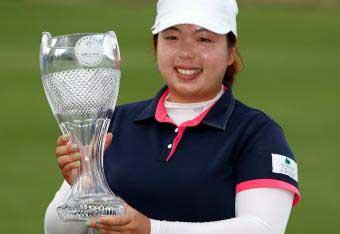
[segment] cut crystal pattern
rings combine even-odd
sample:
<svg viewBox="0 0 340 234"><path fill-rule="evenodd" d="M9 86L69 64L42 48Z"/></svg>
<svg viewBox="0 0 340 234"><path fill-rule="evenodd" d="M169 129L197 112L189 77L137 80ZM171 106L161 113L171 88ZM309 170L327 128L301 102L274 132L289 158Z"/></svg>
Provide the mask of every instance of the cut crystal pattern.
<svg viewBox="0 0 340 234"><path fill-rule="evenodd" d="M57 72L46 75L42 78L48 99L54 114L58 114L66 116L90 116L97 113L102 113L109 109L113 110L117 99L120 76L120 71L112 68L90 68L86 69L76 69Z"/></svg>

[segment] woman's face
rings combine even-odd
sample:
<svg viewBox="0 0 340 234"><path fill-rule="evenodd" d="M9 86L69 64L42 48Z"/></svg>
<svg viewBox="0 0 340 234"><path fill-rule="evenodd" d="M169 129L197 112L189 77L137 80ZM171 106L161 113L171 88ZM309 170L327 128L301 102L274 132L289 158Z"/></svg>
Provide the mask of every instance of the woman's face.
<svg viewBox="0 0 340 234"><path fill-rule="evenodd" d="M157 48L157 55L158 67L163 78L169 87L170 93L169 101L186 103L191 102L200 102L212 99L216 96L221 89L222 81L228 65L231 65L234 61L235 48L228 49L226 36L217 34L195 25L187 24L183 24L161 31L158 37Z"/></svg>

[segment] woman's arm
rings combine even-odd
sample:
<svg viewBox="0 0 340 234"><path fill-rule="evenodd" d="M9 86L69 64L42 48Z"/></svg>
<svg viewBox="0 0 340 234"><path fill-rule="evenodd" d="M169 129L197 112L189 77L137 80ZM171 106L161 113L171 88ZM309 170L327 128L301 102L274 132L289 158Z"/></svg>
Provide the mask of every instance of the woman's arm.
<svg viewBox="0 0 340 234"><path fill-rule="evenodd" d="M85 233L87 232L87 228L85 226L83 222L62 222L59 218L56 211L57 207L63 203L66 199L70 191L70 186L65 180L62 185L56 194L54 198L48 207L45 214L44 227L44 233L47 234L71 234L69 233L80 234Z"/></svg>
<svg viewBox="0 0 340 234"><path fill-rule="evenodd" d="M58 165L61 170L63 176L65 180L52 201L49 205L46 211L45 216L44 226L45 234L49 234L78 233L76 234L86 233L87 227L86 229L84 223L80 222L73 222L65 223L60 220L56 212L56 208L64 202L68 196L71 188L69 184L72 180L72 170L80 166L80 160L78 148L76 145L72 145L69 141L69 136L60 136L57 140L57 144L56 153ZM108 133L106 136L104 149L106 150L111 143L112 139L112 133Z"/></svg>
<svg viewBox="0 0 340 234"><path fill-rule="evenodd" d="M179 222L174 222L151 220L151 234L176 234L180 233L195 234L261 234L283 234L287 225L293 202L294 196L292 192L286 190L273 188L257 188L255 189L251 189L240 192L236 195L235 209L236 211L236 218L223 220L214 222L195 223Z"/></svg>
<svg viewBox="0 0 340 234"><path fill-rule="evenodd" d="M197 223L179 222L174 222L151 220L151 234L176 234L184 232L188 234L207 234L211 233L216 234L278 234L283 234L287 224L291 210L294 197L294 193L282 189L272 188L257 188L250 189L240 192L236 195L236 200L235 204L236 214L236 218L212 222ZM45 234L64 233L87 233L83 223L63 223L58 217L56 213L56 207L64 201L69 193L70 187L65 181L46 211L45 220Z"/></svg>

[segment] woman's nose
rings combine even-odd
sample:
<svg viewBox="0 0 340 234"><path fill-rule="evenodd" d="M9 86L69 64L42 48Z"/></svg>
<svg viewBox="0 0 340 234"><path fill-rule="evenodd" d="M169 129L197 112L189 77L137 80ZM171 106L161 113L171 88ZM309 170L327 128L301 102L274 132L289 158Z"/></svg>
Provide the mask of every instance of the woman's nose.
<svg viewBox="0 0 340 234"><path fill-rule="evenodd" d="M182 59L193 59L195 56L194 49L192 45L192 44L185 42L183 42L180 48L179 53L179 57Z"/></svg>

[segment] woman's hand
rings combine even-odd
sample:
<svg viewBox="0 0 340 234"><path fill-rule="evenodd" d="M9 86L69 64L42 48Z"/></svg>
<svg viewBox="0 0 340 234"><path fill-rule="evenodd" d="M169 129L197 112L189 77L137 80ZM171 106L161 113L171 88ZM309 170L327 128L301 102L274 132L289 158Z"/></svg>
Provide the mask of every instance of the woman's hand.
<svg viewBox="0 0 340 234"><path fill-rule="evenodd" d="M57 146L56 150L57 162L62 172L62 174L65 180L70 184L72 183L72 170L76 168L80 167L81 161L81 159L78 146L74 144L70 144L69 141L69 136L60 136L57 141ZM106 150L109 145L111 144L112 138L112 133L108 133L106 136L104 149Z"/></svg>
<svg viewBox="0 0 340 234"><path fill-rule="evenodd" d="M96 229L99 233L104 234L119 234L117 233L126 234L150 234L151 230L151 226L150 219L128 205L126 205L125 210L125 214L122 216L104 216L96 218L89 219L86 224L86 225Z"/></svg>

